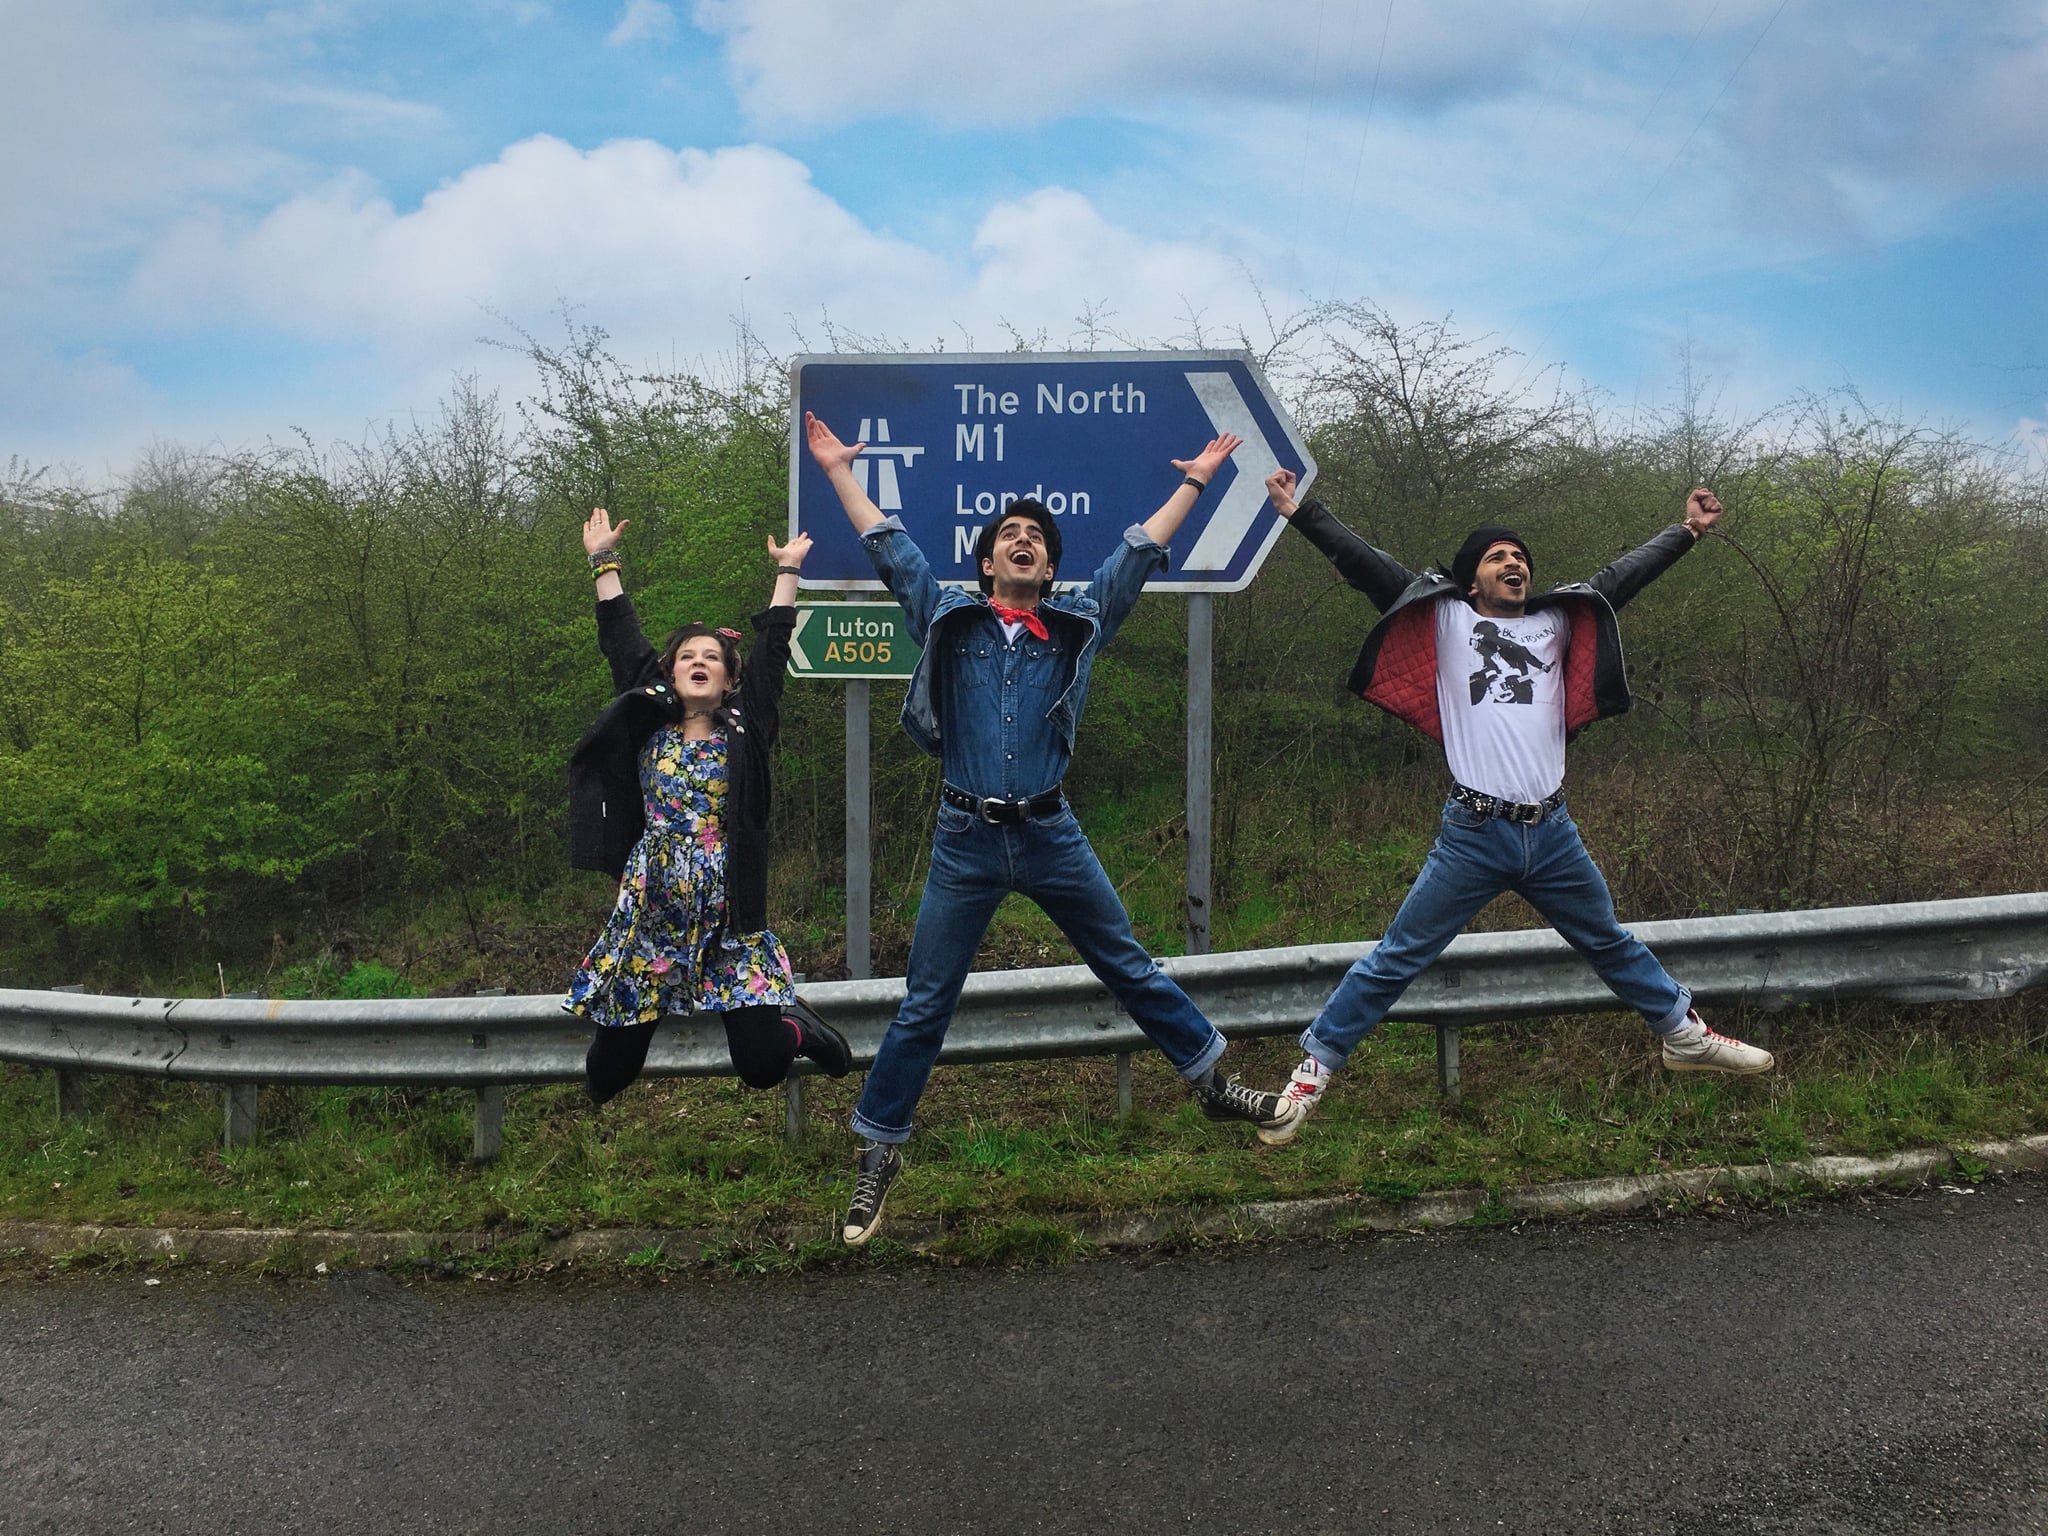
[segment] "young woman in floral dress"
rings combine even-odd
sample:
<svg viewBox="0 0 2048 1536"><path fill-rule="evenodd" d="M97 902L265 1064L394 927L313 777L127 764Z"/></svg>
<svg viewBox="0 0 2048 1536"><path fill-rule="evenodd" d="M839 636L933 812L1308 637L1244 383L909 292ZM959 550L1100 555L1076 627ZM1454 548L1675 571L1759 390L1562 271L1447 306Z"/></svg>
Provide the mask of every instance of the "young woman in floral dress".
<svg viewBox="0 0 2048 1536"><path fill-rule="evenodd" d="M769 608L754 617L755 655L743 666L736 631L691 622L671 632L658 653L647 641L623 585L619 543L626 526L600 508L584 523L583 541L596 582L598 638L618 695L580 742L571 761L571 862L621 880L611 917L571 983L563 1008L596 1026L586 1062L586 1089L602 1105L638 1076L659 1018L702 1010L721 1016L735 1069L751 1087L778 1085L801 1054L835 1077L851 1069L847 1042L797 998L785 949L765 921L770 775L800 567L812 541L800 532L785 545L766 541L777 571Z"/></svg>

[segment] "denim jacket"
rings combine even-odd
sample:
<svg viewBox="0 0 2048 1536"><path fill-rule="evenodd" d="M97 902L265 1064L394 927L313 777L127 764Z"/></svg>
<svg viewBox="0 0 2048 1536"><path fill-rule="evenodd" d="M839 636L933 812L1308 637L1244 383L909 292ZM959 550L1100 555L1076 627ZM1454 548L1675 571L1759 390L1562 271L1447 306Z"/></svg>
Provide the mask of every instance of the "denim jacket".
<svg viewBox="0 0 2048 1536"><path fill-rule="evenodd" d="M863 544L879 576L905 612L911 637L924 648L911 679L900 722L916 746L934 757L944 757L945 724L939 706L943 695L934 673L945 662L947 637L977 608L987 613L988 599L976 590L942 586L932 574L926 557L895 516L888 517L861 536ZM1048 713L1058 740L1071 754L1095 655L1111 640L1134 607L1146 581L1167 565L1167 551L1135 524L1086 586L1077 591L1058 591L1042 600L1039 611L1050 627L1070 635L1072 643L1064 646L1071 668Z"/></svg>

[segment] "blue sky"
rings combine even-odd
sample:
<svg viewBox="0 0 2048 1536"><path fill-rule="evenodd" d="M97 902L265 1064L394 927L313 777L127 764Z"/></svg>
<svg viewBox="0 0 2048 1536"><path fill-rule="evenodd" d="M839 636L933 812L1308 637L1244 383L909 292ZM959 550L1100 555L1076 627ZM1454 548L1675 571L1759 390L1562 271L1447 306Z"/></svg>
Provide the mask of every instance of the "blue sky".
<svg viewBox="0 0 2048 1536"><path fill-rule="evenodd" d="M822 346L828 329L956 350L1007 347L1013 334L1116 344L1224 343L1321 299L1370 299L1403 320L1451 319L1629 407L1671 403L1686 367L1735 415L1850 383L1874 404L2048 458L2048 4L2035 0L1245 0L880 0L310 0L285 7L224 0L0 0L0 347L0 459L118 478L156 441L238 450L302 429L325 441L433 409L460 372L516 397L529 387L506 322L555 338L565 302L630 360L721 367L741 315L775 352Z"/></svg>

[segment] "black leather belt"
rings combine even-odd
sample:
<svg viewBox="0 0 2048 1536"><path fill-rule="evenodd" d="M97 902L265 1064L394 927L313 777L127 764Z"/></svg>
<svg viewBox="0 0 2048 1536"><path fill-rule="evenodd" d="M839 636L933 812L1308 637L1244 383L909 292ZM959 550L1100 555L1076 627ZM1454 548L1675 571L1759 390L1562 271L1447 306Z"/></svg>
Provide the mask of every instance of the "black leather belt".
<svg viewBox="0 0 2048 1536"><path fill-rule="evenodd" d="M1064 807L1063 786L1057 784L1044 792L1026 799L1011 800L976 797L945 783L941 785L941 798L944 803L975 815L991 824L1019 824L1029 819L1056 814Z"/></svg>
<svg viewBox="0 0 2048 1536"><path fill-rule="evenodd" d="M1519 824L1537 824L1565 802L1562 786L1540 803L1513 802L1501 799L1455 783L1450 793L1451 799L1480 815L1494 817Z"/></svg>

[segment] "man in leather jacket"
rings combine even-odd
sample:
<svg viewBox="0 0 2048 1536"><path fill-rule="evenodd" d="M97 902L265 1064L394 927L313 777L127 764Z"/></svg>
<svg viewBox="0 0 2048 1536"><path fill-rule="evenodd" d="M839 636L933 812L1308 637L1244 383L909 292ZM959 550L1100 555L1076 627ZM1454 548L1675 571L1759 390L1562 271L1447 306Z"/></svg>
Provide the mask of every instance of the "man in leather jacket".
<svg viewBox="0 0 2048 1536"><path fill-rule="evenodd" d="M1630 707L1615 612L1712 529L1723 509L1709 489L1692 491L1684 519L1583 581L1532 596L1533 560L1526 542L1510 527L1474 528L1447 572L1414 573L1346 528L1316 499L1296 505L1294 475L1283 468L1266 479L1270 501L1380 612L1350 677L1350 689L1415 727L1443 747L1454 781L1435 846L1384 937L1352 967L1300 1041L1306 1055L1283 1093L1283 1123L1258 1129L1269 1145L1291 1140L1353 1050L1386 1016L1408 985L1486 903L1505 890L1516 890L1578 950L1618 997L1644 1016L1670 1069L1752 1074L1771 1069L1771 1054L1705 1028L1686 989L1616 919L1610 894L1564 805L1565 743L1582 726Z"/></svg>

